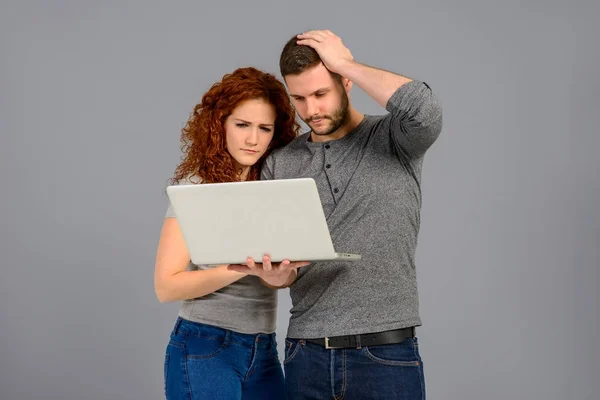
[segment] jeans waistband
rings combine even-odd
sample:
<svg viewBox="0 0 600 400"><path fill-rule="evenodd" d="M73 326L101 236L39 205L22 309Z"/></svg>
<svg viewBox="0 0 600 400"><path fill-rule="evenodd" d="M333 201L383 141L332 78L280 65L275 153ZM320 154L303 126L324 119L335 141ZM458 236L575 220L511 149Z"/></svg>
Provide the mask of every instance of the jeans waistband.
<svg viewBox="0 0 600 400"><path fill-rule="evenodd" d="M275 333L261 333L251 334L238 332L212 325L197 322L178 317L172 332L173 335L193 336L202 337L227 337L229 343L241 345L249 347L255 346L259 348L268 348L276 345Z"/></svg>

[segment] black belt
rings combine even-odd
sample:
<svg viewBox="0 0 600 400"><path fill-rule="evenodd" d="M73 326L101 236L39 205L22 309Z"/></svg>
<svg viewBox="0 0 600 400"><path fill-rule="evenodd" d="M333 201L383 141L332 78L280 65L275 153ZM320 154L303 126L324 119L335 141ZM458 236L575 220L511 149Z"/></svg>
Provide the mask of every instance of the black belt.
<svg viewBox="0 0 600 400"><path fill-rule="evenodd" d="M341 348L358 348L366 346L372 346L399 343L403 341L404 339L415 336L415 328L413 327L374 333L330 337L311 339L306 339L306 341L324 346L326 349Z"/></svg>

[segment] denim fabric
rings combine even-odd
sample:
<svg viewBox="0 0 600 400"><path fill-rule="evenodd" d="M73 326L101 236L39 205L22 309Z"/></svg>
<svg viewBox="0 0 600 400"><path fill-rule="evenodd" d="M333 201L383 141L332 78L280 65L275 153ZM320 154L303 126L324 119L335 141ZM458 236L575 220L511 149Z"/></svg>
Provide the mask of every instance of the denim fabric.
<svg viewBox="0 0 600 400"><path fill-rule="evenodd" d="M423 365L418 348L418 340L415 336L397 344L363 347L359 349L326 349L322 346L298 339L286 339L284 366L288 399L293 400L323 399L366 400L386 399L419 400L426 400Z"/></svg>
<svg viewBox="0 0 600 400"><path fill-rule="evenodd" d="M172 332L166 349L164 369L165 393L167 400L199 400L203 399L218 400L286 399L283 373L278 356L275 334L246 334L186 320L179 317Z"/></svg>

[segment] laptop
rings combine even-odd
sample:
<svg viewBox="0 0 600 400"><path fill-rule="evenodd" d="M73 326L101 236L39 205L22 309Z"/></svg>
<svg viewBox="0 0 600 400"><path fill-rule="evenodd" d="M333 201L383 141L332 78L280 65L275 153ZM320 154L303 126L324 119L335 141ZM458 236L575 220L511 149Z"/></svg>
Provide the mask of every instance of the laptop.
<svg viewBox="0 0 600 400"><path fill-rule="evenodd" d="M335 252L315 181L311 178L201 184L187 184L168 186L166 191L177 219L192 262L196 264L214 265L221 264L243 264L249 256L257 262L261 262L263 255L268 254L273 262L280 262L284 260L299 261L341 260L352 261L362 259L359 254Z"/></svg>

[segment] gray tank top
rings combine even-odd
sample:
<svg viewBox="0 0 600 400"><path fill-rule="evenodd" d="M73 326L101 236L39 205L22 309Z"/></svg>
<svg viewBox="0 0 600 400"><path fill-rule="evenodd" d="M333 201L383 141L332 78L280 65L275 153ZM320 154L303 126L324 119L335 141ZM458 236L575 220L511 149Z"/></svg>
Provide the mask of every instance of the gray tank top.
<svg viewBox="0 0 600 400"><path fill-rule="evenodd" d="M264 286L256 276L247 276L217 291L199 298L184 300L179 310L179 316L188 320L220 327L238 332L251 334L260 333L273 333L276 328L277 291ZM197 265L190 262L186 270L203 270L212 268L206 265ZM175 218L174 211L169 203L165 218ZM193 182L189 180L183 180L178 184L197 184L198 178Z"/></svg>

